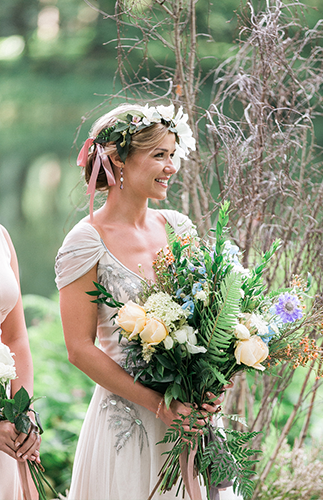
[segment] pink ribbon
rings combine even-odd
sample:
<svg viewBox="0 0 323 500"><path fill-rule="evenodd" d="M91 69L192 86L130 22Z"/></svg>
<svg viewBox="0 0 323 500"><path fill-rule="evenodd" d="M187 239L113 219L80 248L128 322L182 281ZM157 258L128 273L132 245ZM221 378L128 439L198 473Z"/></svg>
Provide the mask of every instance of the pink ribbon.
<svg viewBox="0 0 323 500"><path fill-rule="evenodd" d="M179 460L181 471L182 478L186 489L191 500L202 500L202 497L198 477L195 473L194 468L194 461L197 450L197 442L193 449L191 449L188 453L189 445L186 448L180 455Z"/></svg>
<svg viewBox="0 0 323 500"><path fill-rule="evenodd" d="M90 194L90 216L91 224L93 221L93 208L96 185L96 183L100 168L101 164L105 172L108 184L110 186L116 185L116 182L112 167L109 156L105 153L103 148L100 144L96 144L95 156L92 168L92 172L90 178L87 190L87 194ZM78 156L77 161L77 166L85 167L87 162L89 149L93 144L94 138L88 138L85 142Z"/></svg>

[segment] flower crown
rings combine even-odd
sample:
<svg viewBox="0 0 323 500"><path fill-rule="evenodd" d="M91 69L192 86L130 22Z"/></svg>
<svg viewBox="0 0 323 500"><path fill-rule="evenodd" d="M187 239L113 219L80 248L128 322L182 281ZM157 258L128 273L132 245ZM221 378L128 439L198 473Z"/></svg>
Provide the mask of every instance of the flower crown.
<svg viewBox="0 0 323 500"><path fill-rule="evenodd" d="M108 186L116 185L116 181L109 157L105 152L102 144L109 142L115 142L120 159L124 164L129 153L132 135L140 131L157 123L161 123L167 127L169 131L175 134L176 138L176 148L173 163L177 171L180 167L180 158L187 159L186 155L189 153L189 150L195 150L195 140L192 135L192 131L187 123L188 115L183 113L181 106L175 116L175 105L165 106L149 107L147 103L142 109L120 113L117 117L116 123L110 127L101 130L97 136L88 138L85 142L78 156L77 161L78 166L85 167L87 162L90 148L95 144L95 152L92 162L92 171L88 185L87 194L90 194L90 210L91 222L93 218L93 205L97 178L101 167L103 167L107 178Z"/></svg>
<svg viewBox="0 0 323 500"><path fill-rule="evenodd" d="M187 123L188 115L183 113L182 106L175 116L175 109L173 104L167 107L164 106L150 107L146 104L142 111L126 112L120 114L115 124L108 128L102 129L92 143L103 145L108 142L115 142L119 156L124 164L129 152L129 148L131 143L132 135L157 123L161 123L167 127L169 131L175 134L176 138L176 150L180 158L185 158L190 149L195 151L195 140L192 136L192 131Z"/></svg>

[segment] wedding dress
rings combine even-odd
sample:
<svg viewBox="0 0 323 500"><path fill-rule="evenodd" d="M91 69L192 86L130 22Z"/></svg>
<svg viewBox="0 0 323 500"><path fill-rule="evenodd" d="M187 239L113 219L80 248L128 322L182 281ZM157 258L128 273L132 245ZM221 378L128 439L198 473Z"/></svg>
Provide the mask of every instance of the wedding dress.
<svg viewBox="0 0 323 500"><path fill-rule="evenodd" d="M163 453L171 445L155 444L163 439L167 428L165 424L146 408L128 401L96 384L95 390L84 421L78 443L73 469L72 480L68 500L147 500L158 480L158 474L165 460ZM97 272L97 282L103 285L116 300L124 303L130 300L135 301L142 288L143 278L125 267L106 247L99 234L88 222L80 221L66 237L56 259L56 283L59 289L69 284L86 273L98 263ZM100 348L120 365L124 367L125 360L123 352L118 340L119 335L111 317L117 310L99 304L97 334ZM159 210L178 235L186 233L193 227L187 216L171 210ZM152 499L172 500L182 498L182 492L176 498L176 487L161 496L156 492ZM201 487L203 499L206 499L205 487ZM233 495L231 499L237 498Z"/></svg>
<svg viewBox="0 0 323 500"><path fill-rule="evenodd" d="M19 296L19 289L15 275L10 265L11 257L11 253L0 225L0 340L1 338L1 326L8 314L16 304ZM22 498L21 494L19 477L17 464L16 460L11 457L4 452L0 450L0 500L18 500Z"/></svg>

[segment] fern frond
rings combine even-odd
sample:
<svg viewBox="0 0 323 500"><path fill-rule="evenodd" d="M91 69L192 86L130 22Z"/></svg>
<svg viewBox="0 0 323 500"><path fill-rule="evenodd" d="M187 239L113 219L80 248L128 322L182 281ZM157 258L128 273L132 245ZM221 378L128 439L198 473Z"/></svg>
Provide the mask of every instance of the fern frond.
<svg viewBox="0 0 323 500"><path fill-rule="evenodd" d="M231 273L221 282L220 291L216 293L215 298L218 313L215 319L212 329L208 328L206 330L208 337L207 349L212 344L217 347L227 347L232 339L232 334L228 333L233 329L236 324L236 318L240 311L239 305L241 298L240 287L241 289L241 275L236 273Z"/></svg>
<svg viewBox="0 0 323 500"><path fill-rule="evenodd" d="M173 244L177 241L177 236L175 232L173 227L167 222L166 221L165 227L166 235L169 248L173 248Z"/></svg>

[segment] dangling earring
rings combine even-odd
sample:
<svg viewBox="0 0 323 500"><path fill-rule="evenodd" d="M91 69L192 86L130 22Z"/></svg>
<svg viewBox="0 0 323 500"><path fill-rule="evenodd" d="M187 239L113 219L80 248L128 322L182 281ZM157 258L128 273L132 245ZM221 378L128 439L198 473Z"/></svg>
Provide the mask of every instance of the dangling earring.
<svg viewBox="0 0 323 500"><path fill-rule="evenodd" d="M124 181L123 176L123 167L121 167L120 170L120 188L122 191L123 187L123 179Z"/></svg>

